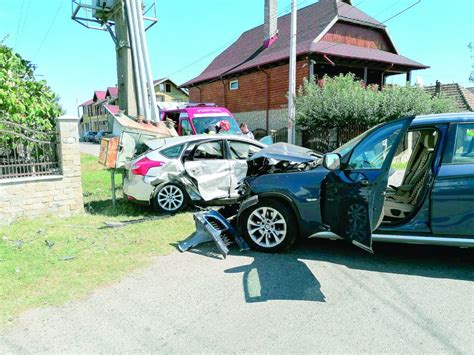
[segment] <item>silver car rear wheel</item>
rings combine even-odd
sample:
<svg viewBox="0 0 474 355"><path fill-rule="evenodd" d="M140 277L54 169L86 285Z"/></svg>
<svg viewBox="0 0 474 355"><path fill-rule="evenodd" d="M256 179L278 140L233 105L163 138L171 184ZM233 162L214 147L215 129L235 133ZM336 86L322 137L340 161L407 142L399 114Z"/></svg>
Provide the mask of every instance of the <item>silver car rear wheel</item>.
<svg viewBox="0 0 474 355"><path fill-rule="evenodd" d="M155 199L157 207L162 210L168 212L176 212L183 208L185 201L185 197L184 193L181 188L176 185L164 185L157 193Z"/></svg>

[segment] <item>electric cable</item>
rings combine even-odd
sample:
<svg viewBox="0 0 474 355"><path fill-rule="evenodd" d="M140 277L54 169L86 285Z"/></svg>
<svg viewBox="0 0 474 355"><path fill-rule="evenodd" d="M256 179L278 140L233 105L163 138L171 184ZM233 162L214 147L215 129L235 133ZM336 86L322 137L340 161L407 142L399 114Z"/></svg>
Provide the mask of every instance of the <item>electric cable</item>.
<svg viewBox="0 0 474 355"><path fill-rule="evenodd" d="M47 30L35 55L33 58L36 59L44 45L49 35L49 34L53 27L60 11L64 3L62 0L59 0L59 5L55 14L52 20L48 29Z"/></svg>

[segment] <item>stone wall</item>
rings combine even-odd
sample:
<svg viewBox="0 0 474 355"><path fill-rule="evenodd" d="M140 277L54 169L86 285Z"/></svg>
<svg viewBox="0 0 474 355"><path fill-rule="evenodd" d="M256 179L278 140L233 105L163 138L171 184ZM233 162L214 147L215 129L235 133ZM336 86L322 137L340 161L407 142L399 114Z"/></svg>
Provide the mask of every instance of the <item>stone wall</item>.
<svg viewBox="0 0 474 355"><path fill-rule="evenodd" d="M78 118L64 116L57 119L57 126L60 138L59 154L62 170L62 175L24 178L0 180L0 225L9 224L19 219L27 219L50 215L65 217L74 214L83 212L83 201L80 164L80 155L78 135Z"/></svg>

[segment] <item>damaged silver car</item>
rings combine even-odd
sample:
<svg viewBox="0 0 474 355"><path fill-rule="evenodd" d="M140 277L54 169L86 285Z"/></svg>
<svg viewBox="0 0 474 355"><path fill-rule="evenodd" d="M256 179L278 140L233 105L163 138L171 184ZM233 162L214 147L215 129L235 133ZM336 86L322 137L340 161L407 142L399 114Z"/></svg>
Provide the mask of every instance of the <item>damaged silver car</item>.
<svg viewBox="0 0 474 355"><path fill-rule="evenodd" d="M191 205L223 205L234 204L239 197L237 189L240 182L247 174L247 159L257 153L265 146L263 143L240 136L226 135L195 135L152 140L145 142L148 150L130 162L126 167L123 190L125 197L130 201L152 205L157 211L172 213L180 211Z"/></svg>

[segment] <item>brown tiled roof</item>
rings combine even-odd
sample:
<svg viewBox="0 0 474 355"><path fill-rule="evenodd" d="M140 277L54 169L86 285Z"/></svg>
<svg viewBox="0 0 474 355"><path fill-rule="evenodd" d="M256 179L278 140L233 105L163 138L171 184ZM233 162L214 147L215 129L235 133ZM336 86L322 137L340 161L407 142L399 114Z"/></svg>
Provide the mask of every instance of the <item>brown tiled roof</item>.
<svg viewBox="0 0 474 355"><path fill-rule="evenodd" d="M400 55L377 49L360 47L347 44L341 44L323 41L320 41L311 45L311 50L314 52L341 57L352 58L357 59L362 57L367 60L391 64L395 64L417 68L427 68L424 65Z"/></svg>
<svg viewBox="0 0 474 355"><path fill-rule="evenodd" d="M263 24L245 32L230 46L214 59L206 69L198 76L182 85L182 87L186 87L226 75L278 61L287 59L289 55L290 31L290 14L278 18L279 39L268 48L263 48ZM355 23L385 31L385 26L378 21L351 5L333 0L321 0L316 3L298 10L297 43L297 55L313 52L318 53L321 48L319 43L312 43L324 33L325 29L335 20ZM410 60L397 54L375 49L364 48L332 43L331 51L344 54L348 57L366 60L378 60L384 62L403 65L413 69L428 68L420 63Z"/></svg>
<svg viewBox="0 0 474 355"><path fill-rule="evenodd" d="M456 83L451 84L441 84L440 92L449 98L453 99L456 104L457 110L461 112L474 111L474 93L467 89ZM436 86L429 86L424 88L429 94L434 95L436 94Z"/></svg>

